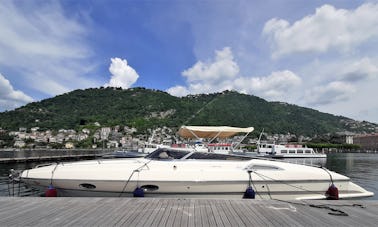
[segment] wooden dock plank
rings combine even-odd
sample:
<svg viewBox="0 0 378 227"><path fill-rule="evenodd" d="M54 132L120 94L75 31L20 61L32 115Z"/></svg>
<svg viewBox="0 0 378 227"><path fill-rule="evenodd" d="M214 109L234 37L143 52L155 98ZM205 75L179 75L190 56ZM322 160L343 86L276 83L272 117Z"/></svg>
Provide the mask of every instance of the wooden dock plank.
<svg viewBox="0 0 378 227"><path fill-rule="evenodd" d="M302 220L307 218L309 214L302 216L304 215L300 212L303 211L307 211L308 213L308 210L304 210L299 207L296 207L295 204L284 202L276 201L275 203L267 205L266 208L267 208L267 212L273 212L273 211L277 213L277 215L275 215L275 223L284 223L284 225L302 226L306 223L310 223L315 226L316 222L312 222L311 218L302 223Z"/></svg>
<svg viewBox="0 0 378 227"><path fill-rule="evenodd" d="M170 200L166 200L164 204L164 208L160 214L160 219L158 223L159 223L158 226L165 226L167 224L168 218L171 212L171 204L172 204Z"/></svg>
<svg viewBox="0 0 378 227"><path fill-rule="evenodd" d="M200 216L201 216L202 224L201 226L214 226L214 223L210 223L210 220L208 216L207 208L206 204L206 200L199 199L197 202L198 202L199 208L201 213Z"/></svg>
<svg viewBox="0 0 378 227"><path fill-rule="evenodd" d="M96 223L96 225L101 226L104 224L107 225L114 225L114 219L112 218L112 214L117 207L114 207L114 205L106 201L102 200L99 202L104 203L100 206L94 206L95 208L96 209L90 208L87 206L81 206L81 211L76 213L75 215L71 216L71 220L67 222L66 226L71 226L76 225L77 222L78 224L79 225L84 225L89 222L88 221ZM98 214L90 220L90 214L95 212Z"/></svg>
<svg viewBox="0 0 378 227"><path fill-rule="evenodd" d="M102 218L98 220L96 225L101 226L106 226L110 225L111 226L116 225L120 218L124 216L126 212L129 212L129 206L130 200L128 197L127 199L123 198L119 200L118 205L117 203L114 207L112 199L110 201L109 206L113 207L109 210L112 211L105 217L100 217ZM101 201L98 202L103 202L103 200L107 200L104 198L103 197ZM86 217L89 219L90 217L90 215ZM88 225L90 224L85 224Z"/></svg>
<svg viewBox="0 0 378 227"><path fill-rule="evenodd" d="M235 211L242 222L244 227L245 226L254 226L258 223L256 223L256 219L252 218L251 217L253 216L246 214L245 213L245 209L242 209L240 202L243 202L241 201L233 201L233 203L229 203L231 207L231 209L235 210Z"/></svg>
<svg viewBox="0 0 378 227"><path fill-rule="evenodd" d="M150 212L149 208L149 204L145 201L143 200L146 198L142 198L138 199L132 200L136 202L128 204L133 206L128 206L128 209L126 210L133 210L133 212L130 212L130 215L127 215L127 219L122 224L122 225L129 226L136 226L136 223L140 223L140 225L143 225L145 218L144 216L148 214Z"/></svg>
<svg viewBox="0 0 378 227"><path fill-rule="evenodd" d="M191 199L189 201L188 212L189 216L188 214L188 226L190 227L195 226L195 221L194 216L195 218L195 200Z"/></svg>
<svg viewBox="0 0 378 227"><path fill-rule="evenodd" d="M184 199L181 201L182 205L182 214L180 224L180 226L186 227L189 226L189 219L191 216L191 214L189 210L190 204L190 200L188 199Z"/></svg>
<svg viewBox="0 0 378 227"><path fill-rule="evenodd" d="M81 204L74 200L64 200L60 198L43 198L42 202L34 201L35 203L34 205L36 210L44 211L43 213L43 217L41 217L39 224L44 225L56 225L56 223L63 225L69 221L76 213L80 212L84 209L82 207L84 203L88 205L88 201L84 200ZM54 207L58 208L53 214L50 209Z"/></svg>
<svg viewBox="0 0 378 227"><path fill-rule="evenodd" d="M198 200L193 200L194 208L194 217L197 217L194 220L194 226L204 226L206 225L203 225L201 211L201 205L200 205Z"/></svg>
<svg viewBox="0 0 378 227"><path fill-rule="evenodd" d="M341 216L331 215L327 214L332 210L322 208L312 207L310 206L312 205L316 205L318 201L310 201L303 203L306 205L299 205L297 209L298 210L298 214L297 216L303 216L303 218L299 219L302 223L313 223L313 225L325 225L323 226L338 225L336 226L342 225L346 222L351 225L353 220L348 216ZM326 203L329 208L332 208L328 205L337 202L335 201L330 202ZM320 216L325 216L323 215L327 215L327 218L317 218ZM311 213L313 215L305 215L306 211ZM295 216L292 218L296 218L296 216ZM301 208L301 206L303 207L305 208Z"/></svg>
<svg viewBox="0 0 378 227"><path fill-rule="evenodd" d="M183 219L186 214L184 214L185 199L179 199L175 201L175 206L174 206L176 210L172 225L173 227L176 224L180 225L178 226L183 226Z"/></svg>
<svg viewBox="0 0 378 227"><path fill-rule="evenodd" d="M138 202L137 200L133 200L128 198L119 198L119 201L127 201L123 203L118 202L117 204L116 202L114 203L118 205L116 206L121 206L125 209L119 211L119 213L116 213L119 215L115 221L114 220L115 225L124 225L124 224L133 214L136 210L135 207L137 206Z"/></svg>
<svg viewBox="0 0 378 227"><path fill-rule="evenodd" d="M148 222L145 223L145 226L159 226L160 223L164 214L164 213L168 207L169 206L167 201L163 201L156 199L155 204L156 202L157 206L154 211L154 216L152 216L151 224Z"/></svg>
<svg viewBox="0 0 378 227"><path fill-rule="evenodd" d="M378 201L368 201L364 200L354 201L294 201L286 202L271 200L235 200L195 199L125 198L47 198L29 197L20 198L0 197L0 226L44 226L48 225L57 226L159 226L315 226L375 226L378 221ZM347 216L330 215L330 208L345 212Z"/></svg>
<svg viewBox="0 0 378 227"><path fill-rule="evenodd" d="M149 211L149 204L148 204L143 201L138 201L135 205L134 207L128 207L128 211L129 210L133 209L134 211L127 219L123 224L123 225L130 226L135 226L137 222L141 224L139 225L143 225L146 219L143 216L147 214Z"/></svg>
<svg viewBox="0 0 378 227"><path fill-rule="evenodd" d="M207 209L211 210L211 212L215 221L216 224L214 225L219 226L225 226L224 221L223 223L222 216L219 214L221 213L221 209L218 209L217 203L218 205L219 201L216 201L212 202L208 201L208 204L209 208Z"/></svg>
<svg viewBox="0 0 378 227"><path fill-rule="evenodd" d="M229 219L228 219L232 225L233 226L244 226L244 224L243 222L238 215L235 210L234 208L233 210L231 203L233 203L229 200L224 200L224 205L227 210L229 215L228 216Z"/></svg>
<svg viewBox="0 0 378 227"><path fill-rule="evenodd" d="M160 203L156 200L158 199L152 199L150 203L149 204L150 207L148 208L152 211L151 212L146 218L146 222L142 225L145 226L152 226L152 225L156 226L155 219L159 218L157 217L158 213L162 206L162 203Z"/></svg>
<svg viewBox="0 0 378 227"><path fill-rule="evenodd" d="M177 208L176 201L178 200L170 200L170 204L169 207L170 211L168 216L167 219L165 226L174 226L174 221L176 220L174 220L178 210ZM179 223L178 224L179 226Z"/></svg>

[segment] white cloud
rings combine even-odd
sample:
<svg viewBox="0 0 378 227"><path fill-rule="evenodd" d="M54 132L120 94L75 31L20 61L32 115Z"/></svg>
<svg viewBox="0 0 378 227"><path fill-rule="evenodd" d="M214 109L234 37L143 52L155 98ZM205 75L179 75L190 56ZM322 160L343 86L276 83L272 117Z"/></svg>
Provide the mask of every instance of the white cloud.
<svg viewBox="0 0 378 227"><path fill-rule="evenodd" d="M378 38L378 4L366 3L354 10L337 9L331 5L324 5L316 9L315 14L307 16L291 24L286 20L274 18L265 23L263 34L267 36L272 43L273 57L278 57L297 52L325 52L332 48L342 51L346 51L351 49L366 41Z"/></svg>
<svg viewBox="0 0 378 227"><path fill-rule="evenodd" d="M378 62L374 62L372 59L368 58L363 58L363 59L355 61L348 65L344 67L341 71L340 79L347 81L354 82L361 81L367 79L373 78L378 76Z"/></svg>
<svg viewBox="0 0 378 227"><path fill-rule="evenodd" d="M351 95L356 91L355 87L351 84L346 82L338 81L333 81L323 86L319 86L315 87L310 90L307 91L304 97L307 103L311 104L312 105L323 105L340 102L342 101L346 101L351 98Z"/></svg>
<svg viewBox="0 0 378 227"><path fill-rule="evenodd" d="M205 63L201 61L199 61L190 68L182 72L182 74L186 79L187 86L175 86L166 90L171 94L178 96L182 96L188 94L210 93L233 89L233 80L237 78L239 72L239 68L237 64L234 59L231 49L229 47L225 47L221 50L215 51L215 58Z"/></svg>
<svg viewBox="0 0 378 227"><path fill-rule="evenodd" d="M6 1L0 1L0 65L9 69L6 73L12 84L23 83L27 89L48 95L57 95L78 88L84 88L98 85L93 79L84 77L94 68L88 59L93 55L86 43L87 29L80 23L63 10L59 3L54 1L50 2L42 1L40 5L27 1L17 2L4 0Z"/></svg>
<svg viewBox="0 0 378 227"><path fill-rule="evenodd" d="M290 96L297 86L301 84L301 78L294 73L287 70L274 72L267 76L257 77L244 77L239 74L239 68L237 62L235 62L231 49L226 46L223 50L215 52L216 58L211 62L203 63L199 61L192 67L182 73L187 79L187 86L177 86L167 89L167 92L176 96L183 96L189 94L209 93L218 92L226 90L236 90L243 93L258 95L267 99L282 100L286 97Z"/></svg>
<svg viewBox="0 0 378 227"><path fill-rule="evenodd" d="M0 111L8 110L13 109L29 102L33 102L33 98L32 98L25 94L21 91L15 90L14 89L10 82L0 73Z"/></svg>
<svg viewBox="0 0 378 227"><path fill-rule="evenodd" d="M302 82L301 78L294 73L287 70L281 71L273 72L269 75L264 77L253 77L249 78L243 77L236 79L235 84L237 89L246 93L258 95L267 99L272 100L279 100L284 101L285 97L287 98L292 95L293 91L295 91L297 86L301 84Z"/></svg>
<svg viewBox="0 0 378 227"><path fill-rule="evenodd" d="M228 46L222 49L224 50L216 51L215 52L216 55L214 61L206 63L199 61L192 67L182 72L182 75L186 77L189 82L204 81L208 81L212 80L215 82L233 78L239 73L239 68L237 64L234 60L234 58L231 50Z"/></svg>
<svg viewBox="0 0 378 227"><path fill-rule="evenodd" d="M139 76L135 70L130 66L128 64L126 59L115 58L111 58L111 64L109 68L110 73L112 74L111 78L109 82L105 84L105 86L116 87L121 87L125 89L129 88L130 86L136 82L139 77Z"/></svg>
<svg viewBox="0 0 378 227"><path fill-rule="evenodd" d="M180 85L176 86L175 86L168 89L167 90L168 93L174 96L180 97L185 96L189 94L189 92L187 88L183 86L178 86Z"/></svg>

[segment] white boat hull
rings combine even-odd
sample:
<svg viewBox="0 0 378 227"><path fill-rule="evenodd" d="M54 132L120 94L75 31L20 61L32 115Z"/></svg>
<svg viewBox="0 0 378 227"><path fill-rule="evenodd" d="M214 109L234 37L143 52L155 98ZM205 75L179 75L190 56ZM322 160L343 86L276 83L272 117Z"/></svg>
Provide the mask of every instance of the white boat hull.
<svg viewBox="0 0 378 227"><path fill-rule="evenodd" d="M193 182L181 183L183 182L172 182L168 184L160 182L139 182L139 185L158 185L160 189L156 192L144 191L144 197L195 198L219 198L238 199L242 198L247 186L248 182L243 182L242 184L226 185L222 181L220 184L212 183L203 184L194 186ZM301 182L288 186L285 184L259 183L255 183L253 187L256 193L256 199L285 199L289 200L316 199L326 199L325 192L330 185L326 182L313 183L307 182ZM70 182L57 182L56 185L66 185L62 188L56 186L59 197L133 197L133 191L137 186L137 182L130 182L128 187L123 193L121 187L115 187L121 185L125 182L102 182L108 186L101 189L89 190L80 188L76 186L79 182L72 181ZM373 193L364 190L356 184L349 182L334 182L338 188L346 188L339 191L339 199L353 199L373 196ZM29 185L40 190L46 190L49 185L41 182L37 185ZM293 185L297 185L302 189L293 190ZM99 182L85 181L97 185L102 185ZM304 191L305 188L313 188L312 191ZM192 190L187 188L192 186ZM219 190L220 187L224 190Z"/></svg>
<svg viewBox="0 0 378 227"><path fill-rule="evenodd" d="M349 178L338 174L314 167L256 159L248 161L222 161L208 160L162 161L142 159L132 159L88 161L47 166L23 171L20 179L28 185L44 190L52 183L58 191L58 196L133 196L133 192L138 186L144 188L146 197L173 197L196 198L200 197L213 198L242 198L243 194L250 183L256 192L256 199L325 199L325 193L332 182L328 174L332 174L334 184L339 188L339 198L358 198L371 196L374 194L367 191L351 182ZM251 176L253 181L249 182L248 170L252 171Z"/></svg>

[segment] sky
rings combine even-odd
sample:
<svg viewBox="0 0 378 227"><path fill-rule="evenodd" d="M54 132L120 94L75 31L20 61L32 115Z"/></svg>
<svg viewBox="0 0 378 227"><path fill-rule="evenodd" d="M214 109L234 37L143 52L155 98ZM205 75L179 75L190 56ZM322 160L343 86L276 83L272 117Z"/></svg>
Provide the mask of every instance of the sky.
<svg viewBox="0 0 378 227"><path fill-rule="evenodd" d="M0 112L17 108L31 102L38 101L75 90L108 86L125 88L143 87L165 91L175 96L184 96L190 94L210 93L232 90L261 97L269 101L280 101L362 121L378 122L378 0L314 0L310 1L298 0L109 0L64 0L60 1L36 0L0 0Z"/></svg>

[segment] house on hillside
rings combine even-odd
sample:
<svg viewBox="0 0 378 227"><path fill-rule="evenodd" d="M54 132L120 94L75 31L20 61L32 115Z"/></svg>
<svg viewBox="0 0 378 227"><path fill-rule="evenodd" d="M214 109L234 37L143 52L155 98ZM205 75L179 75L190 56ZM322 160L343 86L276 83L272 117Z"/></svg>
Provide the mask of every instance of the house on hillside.
<svg viewBox="0 0 378 227"><path fill-rule="evenodd" d="M332 142L336 143L345 144L353 144L353 138L355 135L355 133L350 132L346 131L344 132L339 132L332 136Z"/></svg>
<svg viewBox="0 0 378 227"><path fill-rule="evenodd" d="M26 146L26 145L25 141L21 140L17 140L16 142L15 140L14 147L18 148L22 148Z"/></svg>
<svg viewBox="0 0 378 227"><path fill-rule="evenodd" d="M371 134L357 135L353 137L353 143L361 146L362 149L369 150L373 150L377 151L378 149L378 133L373 133L375 134Z"/></svg>
<svg viewBox="0 0 378 227"><path fill-rule="evenodd" d="M73 149L74 148L74 144L72 142L69 142L65 143L65 148L68 149Z"/></svg>

